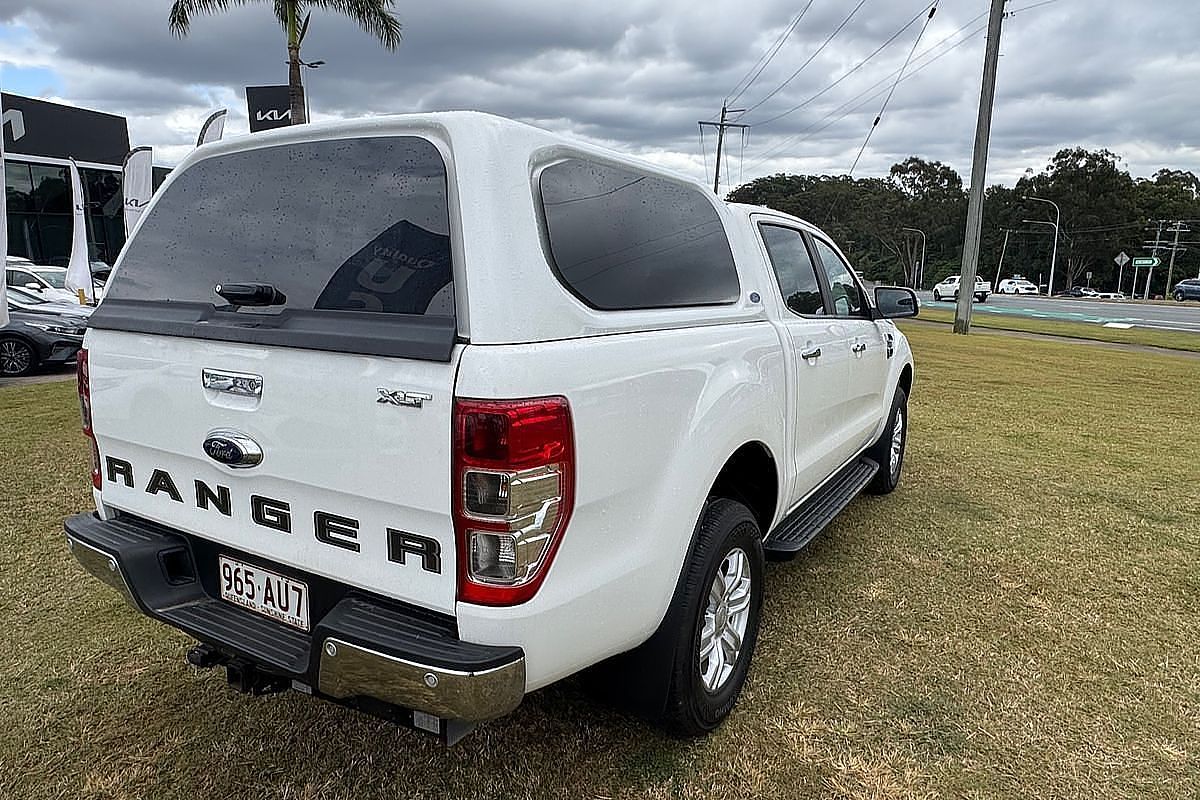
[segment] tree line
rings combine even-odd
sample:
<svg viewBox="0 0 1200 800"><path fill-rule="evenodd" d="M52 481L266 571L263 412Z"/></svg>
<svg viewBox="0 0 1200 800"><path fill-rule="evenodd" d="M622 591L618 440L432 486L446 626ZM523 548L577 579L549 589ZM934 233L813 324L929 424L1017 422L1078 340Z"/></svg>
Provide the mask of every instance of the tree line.
<svg viewBox="0 0 1200 800"><path fill-rule="evenodd" d="M1196 233L1181 233L1180 242L1200 239L1200 177L1189 171L1160 169L1150 178L1134 178L1122 165L1120 157L1107 149L1091 150L1075 147L1060 150L1038 174L1029 168L1013 187L994 185L986 189L978 274L994 283L1004 250L1000 279L1022 276L1044 287L1048 280L1054 233L1055 210L1048 204L1024 199L1027 195L1057 202L1061 212L1055 292L1077 284L1112 291L1121 277L1121 291L1132 292L1132 267L1120 270L1113 258L1123 251L1131 257L1151 255L1144 245L1156 238L1162 220L1162 266L1151 273L1151 294L1166 295L1169 251L1174 235L1168 227L1181 219ZM921 236L904 228L924 231L927 251L922 287L928 288L946 276L960 272L968 195L958 172L941 162L912 157L892 166L886 178L852 178L848 176L776 174L735 188L728 200L763 205L804 218L828 231L867 280L914 286L921 253ZM1179 247L1171 282L1200 274L1200 246ZM1145 269L1138 278L1139 296L1145 286Z"/></svg>

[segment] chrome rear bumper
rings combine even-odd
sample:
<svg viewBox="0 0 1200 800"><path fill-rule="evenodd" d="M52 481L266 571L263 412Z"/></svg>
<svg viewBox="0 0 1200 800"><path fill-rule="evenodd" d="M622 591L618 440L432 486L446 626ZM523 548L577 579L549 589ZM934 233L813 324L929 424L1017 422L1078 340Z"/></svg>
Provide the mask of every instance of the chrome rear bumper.
<svg viewBox="0 0 1200 800"><path fill-rule="evenodd" d="M518 707L525 693L525 658L520 648L482 645L459 641L453 619L357 592L339 584L273 564L269 567L308 581L314 609L310 634L217 599L214 567L206 567L216 552L211 544L143 520L125 516L104 522L92 514L79 514L65 522L68 547L85 570L116 591L140 612L178 628L212 647L226 659L240 659L269 674L287 678L331 699L352 703L360 697L450 720L477 722L504 715ZM207 586L206 573L211 571L214 582Z"/></svg>

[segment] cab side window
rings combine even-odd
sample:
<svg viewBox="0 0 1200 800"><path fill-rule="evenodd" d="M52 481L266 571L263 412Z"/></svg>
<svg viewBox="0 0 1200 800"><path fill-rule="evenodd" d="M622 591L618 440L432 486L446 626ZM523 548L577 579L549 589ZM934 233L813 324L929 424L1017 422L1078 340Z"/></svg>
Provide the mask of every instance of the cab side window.
<svg viewBox="0 0 1200 800"><path fill-rule="evenodd" d="M775 225L761 224L760 230L785 303L791 311L802 316L824 315L825 308L814 264L800 232L796 230Z"/></svg>
<svg viewBox="0 0 1200 800"><path fill-rule="evenodd" d="M828 280L834 314L838 316L862 316L864 308L862 292L850 269L830 245L815 236L813 240L820 260Z"/></svg>

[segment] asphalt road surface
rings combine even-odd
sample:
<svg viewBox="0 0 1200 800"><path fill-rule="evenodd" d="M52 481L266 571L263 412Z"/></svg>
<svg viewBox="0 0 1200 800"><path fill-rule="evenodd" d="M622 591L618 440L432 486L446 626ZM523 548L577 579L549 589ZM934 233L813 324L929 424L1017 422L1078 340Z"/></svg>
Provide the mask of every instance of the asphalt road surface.
<svg viewBox="0 0 1200 800"><path fill-rule="evenodd" d="M1090 323L1122 328L1129 327L1191 332L1200 335L1200 303L1192 302L1163 305L1144 303L991 294L985 303L974 303L974 313L993 314ZM929 291L918 292L923 306L952 309L955 303L947 300L935 303Z"/></svg>

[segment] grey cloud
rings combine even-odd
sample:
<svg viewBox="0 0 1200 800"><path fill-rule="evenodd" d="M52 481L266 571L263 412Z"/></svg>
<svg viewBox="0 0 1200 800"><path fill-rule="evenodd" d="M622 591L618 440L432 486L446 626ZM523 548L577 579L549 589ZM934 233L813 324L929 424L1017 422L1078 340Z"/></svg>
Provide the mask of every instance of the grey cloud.
<svg viewBox="0 0 1200 800"><path fill-rule="evenodd" d="M724 1L644 0L605 4L526 0L499 3L446 0L435 4L400 3L406 39L397 53L386 53L350 22L316 12L304 55L328 63L308 76L311 100L318 115L345 116L450 108L477 108L548 125L704 173L695 121L712 118L727 94L803 5L793 0ZM1028 167L1038 168L1059 147L1081 144L1135 152L1134 171L1145 173L1162 166L1199 170L1200 146L1191 117L1200 69L1193 45L1198 26L1192 0L1133 5L1112 0L1065 0L1023 11L1036 0L1012 0L1004 38L991 161L994 176L1011 179ZM282 36L265 5L194 20L191 36L177 41L166 31L167 4L132 0L0 0L0 20L25 26L58 60L68 100L132 116L157 146L180 149L193 134L146 120L202 114L212 103L240 96L243 86L285 80ZM910 153L947 161L967 177L978 94L983 38L977 36L900 85L857 174L879 174ZM901 65L918 29L915 25L871 63L809 106L769 125L752 128L744 165L747 178L789 167L838 172L847 170L879 109L877 99L819 132L794 139ZM868 0L851 24L791 83L745 117L750 124L760 122L814 95L860 60L923 8L921 0ZM737 102L751 107L795 70L853 8L840 0L818 0L760 79ZM922 42L921 50L952 34L988 8L985 0L944 2ZM244 107L233 111L230 131L244 130ZM779 157L755 164L773 148Z"/></svg>

